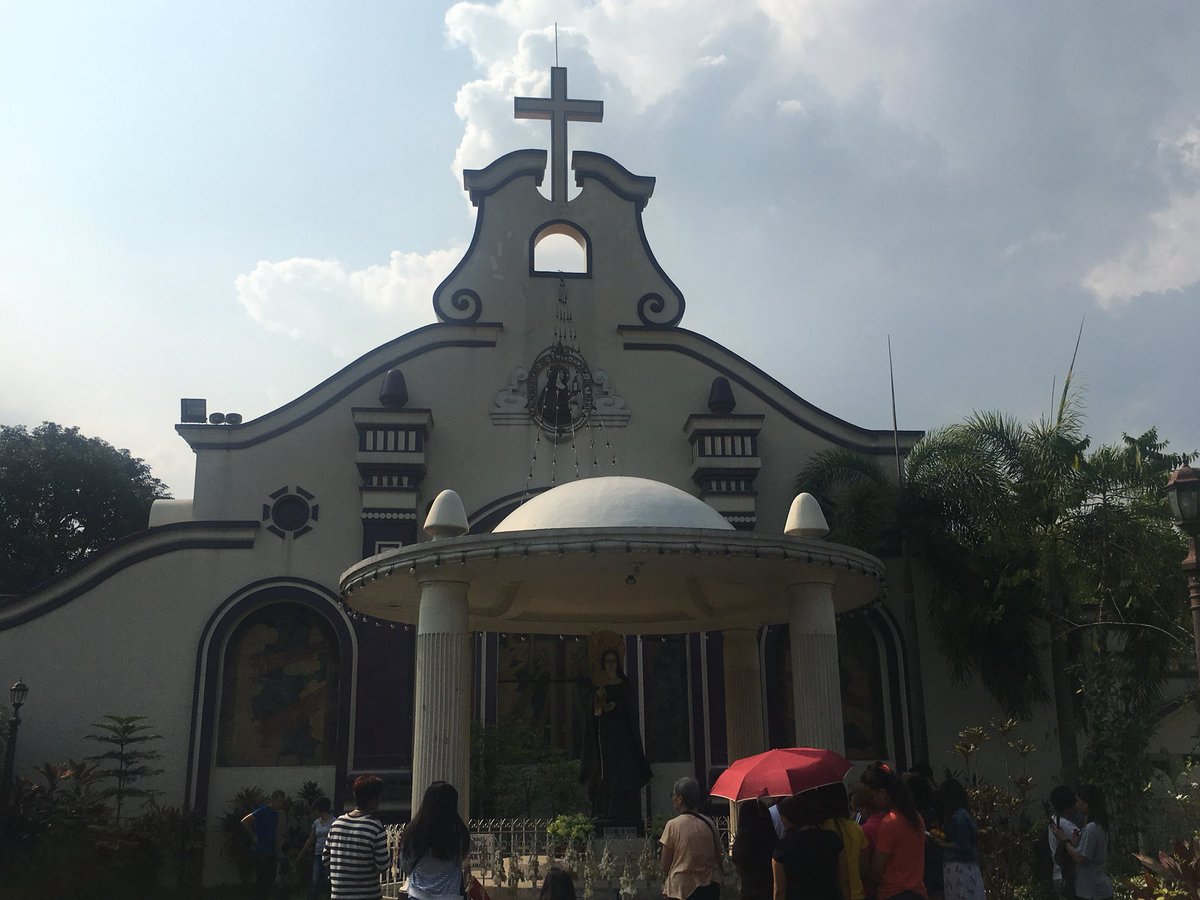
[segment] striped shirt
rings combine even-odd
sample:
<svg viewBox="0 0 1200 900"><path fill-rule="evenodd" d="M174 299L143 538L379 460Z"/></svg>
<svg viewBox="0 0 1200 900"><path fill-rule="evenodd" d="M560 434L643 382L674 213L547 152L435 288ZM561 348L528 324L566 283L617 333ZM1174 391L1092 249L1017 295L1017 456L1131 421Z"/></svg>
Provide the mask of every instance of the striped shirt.
<svg viewBox="0 0 1200 900"><path fill-rule="evenodd" d="M450 896L463 897L462 862L458 855L448 860L439 859L430 849L420 860L410 866L406 860L406 868L410 869L407 892L412 900L434 900Z"/></svg>
<svg viewBox="0 0 1200 900"><path fill-rule="evenodd" d="M330 878L332 900L378 900L381 896L380 874L386 870L389 860L386 827L374 816L345 814L337 818L330 827L322 856Z"/></svg>

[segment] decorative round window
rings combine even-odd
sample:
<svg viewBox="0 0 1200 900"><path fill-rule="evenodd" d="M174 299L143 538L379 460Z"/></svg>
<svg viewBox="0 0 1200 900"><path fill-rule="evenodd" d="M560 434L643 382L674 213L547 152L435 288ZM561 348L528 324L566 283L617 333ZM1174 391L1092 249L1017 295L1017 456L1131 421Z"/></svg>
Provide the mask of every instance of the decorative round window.
<svg viewBox="0 0 1200 900"><path fill-rule="evenodd" d="M294 491L286 485L270 495L271 503L264 503L262 507L262 521L272 523L267 526L268 531L282 539L288 536L299 537L312 530L312 523L318 520L319 506L313 502L315 496L298 485Z"/></svg>

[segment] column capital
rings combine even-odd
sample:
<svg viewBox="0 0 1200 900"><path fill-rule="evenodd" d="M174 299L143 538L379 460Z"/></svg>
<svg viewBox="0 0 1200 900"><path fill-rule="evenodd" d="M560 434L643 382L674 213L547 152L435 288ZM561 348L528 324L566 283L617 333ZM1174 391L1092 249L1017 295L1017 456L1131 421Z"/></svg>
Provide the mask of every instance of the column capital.
<svg viewBox="0 0 1200 900"><path fill-rule="evenodd" d="M787 589L788 593L813 585L826 585L833 586L837 580L837 573L831 568L826 569L811 569L800 575L796 576L797 580L789 582Z"/></svg>
<svg viewBox="0 0 1200 900"><path fill-rule="evenodd" d="M417 635L449 632L466 634L468 630L469 609L468 604L468 583L464 581L431 579L425 577L420 581L421 595L417 625Z"/></svg>
<svg viewBox="0 0 1200 900"><path fill-rule="evenodd" d="M459 584L465 587L469 584L469 580L465 579L448 565L423 569L413 576L423 589L427 586L433 584L444 584L448 585Z"/></svg>

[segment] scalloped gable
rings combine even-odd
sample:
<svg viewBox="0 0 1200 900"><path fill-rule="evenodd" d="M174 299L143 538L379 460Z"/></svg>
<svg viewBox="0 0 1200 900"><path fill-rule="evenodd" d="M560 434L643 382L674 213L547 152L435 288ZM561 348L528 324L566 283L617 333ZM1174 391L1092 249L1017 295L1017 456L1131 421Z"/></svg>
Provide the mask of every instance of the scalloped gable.
<svg viewBox="0 0 1200 900"><path fill-rule="evenodd" d="M667 328L680 324L686 304L682 293L655 258L643 227L642 212L653 193L655 178L634 174L604 154L577 150L571 157L580 194L565 203L548 199L537 189L544 179L547 154L539 149L510 152L483 169L464 171L464 187L478 211L472 241L462 260L434 292L433 307L440 321L451 323L497 322L531 331L544 330L552 321L560 274L571 281L569 288L577 316L592 330L606 334L626 325ZM571 233L586 251L588 271L564 273L536 270L533 252L538 241L550 231Z"/></svg>

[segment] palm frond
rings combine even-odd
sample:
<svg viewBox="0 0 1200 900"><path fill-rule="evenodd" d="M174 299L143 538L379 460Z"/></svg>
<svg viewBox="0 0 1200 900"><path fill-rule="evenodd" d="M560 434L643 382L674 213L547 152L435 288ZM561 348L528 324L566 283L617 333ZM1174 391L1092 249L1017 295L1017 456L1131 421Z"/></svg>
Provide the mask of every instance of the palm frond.
<svg viewBox="0 0 1200 900"><path fill-rule="evenodd" d="M817 452L800 471L794 481L795 490L811 492L819 498L834 488L864 482L880 485L888 484L888 478L876 461L846 448L834 448Z"/></svg>

